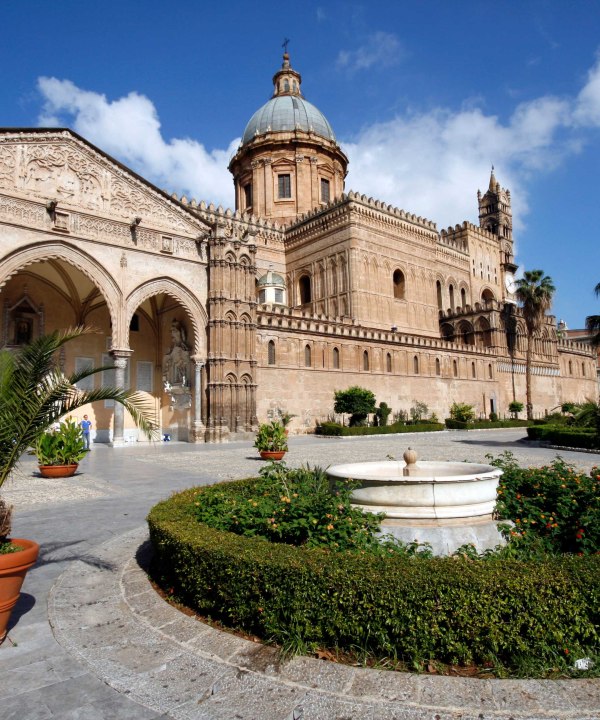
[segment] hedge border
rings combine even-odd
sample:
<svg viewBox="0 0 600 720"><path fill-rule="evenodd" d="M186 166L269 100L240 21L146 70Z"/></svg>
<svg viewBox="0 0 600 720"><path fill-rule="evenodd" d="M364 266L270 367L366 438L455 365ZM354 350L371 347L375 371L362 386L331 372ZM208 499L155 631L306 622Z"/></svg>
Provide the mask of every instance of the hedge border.
<svg viewBox="0 0 600 720"><path fill-rule="evenodd" d="M549 426L538 425L527 428L528 439L545 442L560 446L596 450L600 450L600 439L593 430L589 431L578 429Z"/></svg>
<svg viewBox="0 0 600 720"><path fill-rule="evenodd" d="M421 432L431 432L444 430L444 425L440 423L426 422L428 423L417 423L408 425L402 424L395 424L383 426L363 426L351 427L345 426L332 422L322 422L315 430L315 435L328 436L354 436L369 435L410 433Z"/></svg>
<svg viewBox="0 0 600 720"><path fill-rule="evenodd" d="M154 506L148 517L151 540L155 550L156 571L167 588L188 606L223 623L285 646L303 649L318 647L360 650L376 657L403 660L416 670L430 661L500 665L516 676L531 675L534 665L541 677L547 668L565 666L567 658L600 655L600 556L563 557L534 562L494 559L483 561L437 558L376 557L294 547L218 531L196 521L190 508L204 488L193 488Z"/></svg>
<svg viewBox="0 0 600 720"><path fill-rule="evenodd" d="M468 430L475 429L513 428L524 427L528 427L531 423L526 420L514 420L516 419L492 421L488 420L462 421L454 420L448 417L445 421L445 427L448 429L464 429Z"/></svg>

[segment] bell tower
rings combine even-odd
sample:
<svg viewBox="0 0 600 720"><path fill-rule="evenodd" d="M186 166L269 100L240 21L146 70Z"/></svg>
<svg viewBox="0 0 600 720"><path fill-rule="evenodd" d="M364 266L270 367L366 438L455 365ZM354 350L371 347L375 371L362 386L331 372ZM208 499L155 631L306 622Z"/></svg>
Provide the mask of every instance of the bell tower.
<svg viewBox="0 0 600 720"><path fill-rule="evenodd" d="M479 209L479 218L480 226L503 239L508 240L512 242L512 220L511 199L510 190L501 187L495 178L493 165L492 167L488 190L483 197L479 190L477 194Z"/></svg>

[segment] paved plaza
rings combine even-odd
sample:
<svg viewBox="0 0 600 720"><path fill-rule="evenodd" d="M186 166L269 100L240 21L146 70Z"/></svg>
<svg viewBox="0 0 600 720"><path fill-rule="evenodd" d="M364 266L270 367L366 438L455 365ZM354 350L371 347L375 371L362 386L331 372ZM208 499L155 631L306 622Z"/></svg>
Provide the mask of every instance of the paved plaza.
<svg viewBox="0 0 600 720"><path fill-rule="evenodd" d="M0 648L0 719L43 720L48 718L98 720L176 719L311 720L435 720L542 719L600 720L600 680L541 681L487 680L416 675L348 667L310 658L281 662L276 650L216 630L167 606L150 587L143 569L149 555L145 517L154 503L183 488L256 474L262 464L249 441L221 445L161 444L114 449L96 445L74 478L48 481L37 476L34 458L25 458L18 474L2 491L15 506L13 536L33 538L41 544L40 561L29 573L9 627L9 637ZM294 467L305 462L322 466L343 462L400 458L409 444L422 459L484 461L486 454L511 450L522 465L541 465L553 459L558 452L521 443L522 429L386 436L345 439L292 437L286 461ZM565 451L560 454L582 471L600 463L599 455Z"/></svg>

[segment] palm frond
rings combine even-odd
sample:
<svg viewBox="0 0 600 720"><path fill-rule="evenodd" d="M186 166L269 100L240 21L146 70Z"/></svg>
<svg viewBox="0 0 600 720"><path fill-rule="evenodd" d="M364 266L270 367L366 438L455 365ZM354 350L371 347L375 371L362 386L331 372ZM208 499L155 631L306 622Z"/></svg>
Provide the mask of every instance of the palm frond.
<svg viewBox="0 0 600 720"><path fill-rule="evenodd" d="M102 400L112 400L123 405L130 414L136 424L149 439L153 437L156 431L153 405L142 395L134 391L108 387L86 391L77 388L75 383L105 370L112 370L113 366L87 369L65 376L55 364L56 353L66 342L93 331L82 326L61 332L57 331L39 338L17 352L5 350L0 352L0 487L16 465L20 457L48 427L65 415L73 412L84 405Z"/></svg>

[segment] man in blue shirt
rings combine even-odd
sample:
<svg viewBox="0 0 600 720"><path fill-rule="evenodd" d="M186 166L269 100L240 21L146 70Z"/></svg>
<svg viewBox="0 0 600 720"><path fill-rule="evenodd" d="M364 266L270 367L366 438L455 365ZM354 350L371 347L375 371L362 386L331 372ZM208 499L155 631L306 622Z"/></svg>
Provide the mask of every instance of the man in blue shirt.
<svg viewBox="0 0 600 720"><path fill-rule="evenodd" d="M91 450L90 439L90 431L92 426L92 422L88 420L88 415L84 415L83 419L80 423L81 428L82 428L84 444L84 448L89 451Z"/></svg>

